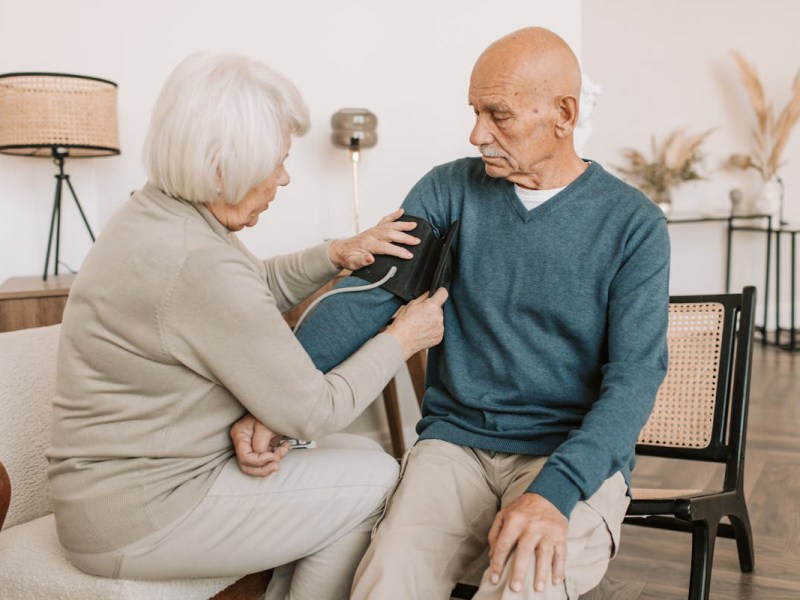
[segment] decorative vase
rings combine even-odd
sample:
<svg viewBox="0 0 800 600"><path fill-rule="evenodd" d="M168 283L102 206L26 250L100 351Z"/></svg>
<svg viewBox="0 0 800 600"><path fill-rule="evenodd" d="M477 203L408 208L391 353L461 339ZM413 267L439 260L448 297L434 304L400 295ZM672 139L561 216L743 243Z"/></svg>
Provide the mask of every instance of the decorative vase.
<svg viewBox="0 0 800 600"><path fill-rule="evenodd" d="M744 214L742 205L744 197L743 193L741 189L736 188L729 191L729 193L731 210L730 213L732 216L736 216Z"/></svg>
<svg viewBox="0 0 800 600"><path fill-rule="evenodd" d="M672 210L672 203L671 188L659 188L651 192L650 197L655 204L660 207L666 216L669 216Z"/></svg>
<svg viewBox="0 0 800 600"><path fill-rule="evenodd" d="M754 204L754 213L768 215L772 217L772 223L773 227L777 227L780 223L782 209L783 187L783 182L777 175L765 181L763 186Z"/></svg>

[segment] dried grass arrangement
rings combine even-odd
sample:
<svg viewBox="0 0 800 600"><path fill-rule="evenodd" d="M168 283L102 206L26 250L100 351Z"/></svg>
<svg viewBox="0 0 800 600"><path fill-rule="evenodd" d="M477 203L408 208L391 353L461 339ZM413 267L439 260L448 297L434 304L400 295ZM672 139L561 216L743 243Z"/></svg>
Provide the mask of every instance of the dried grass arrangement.
<svg viewBox="0 0 800 600"><path fill-rule="evenodd" d="M672 189L688 181L703 179L700 169L703 158L700 148L713 129L694 134L687 134L684 128L678 128L670 133L662 143L658 143L655 136L651 136L651 159L635 149L630 148L623 150L622 155L627 160L627 165L615 167L625 178L630 183L638 188L657 203L669 203Z"/></svg>
<svg viewBox="0 0 800 600"><path fill-rule="evenodd" d="M735 63L757 121L753 130L753 144L750 154L732 154L727 162L731 166L743 169L753 168L760 174L764 181L768 181L777 175L778 170L782 166L781 157L793 128L800 119L800 70L795 77L792 86L792 95L776 120L772 105L767 101L762 84L754 67L741 55L735 51L731 51Z"/></svg>

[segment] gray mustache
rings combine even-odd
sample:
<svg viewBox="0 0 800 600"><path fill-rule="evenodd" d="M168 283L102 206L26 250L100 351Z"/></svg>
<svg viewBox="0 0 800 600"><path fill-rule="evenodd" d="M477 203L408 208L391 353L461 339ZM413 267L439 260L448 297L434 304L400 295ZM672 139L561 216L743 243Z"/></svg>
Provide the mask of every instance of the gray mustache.
<svg viewBox="0 0 800 600"><path fill-rule="evenodd" d="M506 158L505 154L500 150L494 149L487 145L482 145L478 147L482 156L486 157L495 158Z"/></svg>

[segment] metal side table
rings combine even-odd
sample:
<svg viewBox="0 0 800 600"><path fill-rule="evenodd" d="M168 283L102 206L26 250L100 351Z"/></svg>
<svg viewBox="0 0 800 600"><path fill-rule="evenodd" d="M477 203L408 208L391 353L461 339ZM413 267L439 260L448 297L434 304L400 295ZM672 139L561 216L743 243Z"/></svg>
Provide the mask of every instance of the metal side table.
<svg viewBox="0 0 800 600"><path fill-rule="evenodd" d="M762 344L768 343L766 327L768 315L768 305L771 276L772 235L773 229L772 216L765 214L735 215L709 215L675 214L667 217L668 224L683 224L717 222L727 224L726 255L725 293L730 293L733 236L734 232L753 232L765 234L766 242L766 260L763 291L759 291L759 302L763 301L763 326L755 327L762 335Z"/></svg>
<svg viewBox="0 0 800 600"><path fill-rule="evenodd" d="M788 350L793 351L800 348L797 337L800 332L796 326L796 289L797 267L797 237L800 232L800 225L794 224L782 224L773 231L775 238L775 267L776 271L775 282L776 303L775 314L775 345ZM789 285L790 313L789 328L781 328L781 241L783 237L789 237L789 264L790 270Z"/></svg>
<svg viewBox="0 0 800 600"><path fill-rule="evenodd" d="M772 238L774 233L772 216L765 214L754 214L750 215L731 216L728 226L726 269L726 293L730 293L731 269L731 246L734 232L752 232L765 234L766 244L764 283L764 287L760 294L764 300L758 299L763 302L763 322L761 326L756 325L756 330L760 332L762 345L769 343L767 330L768 318L768 309L770 293L772 245ZM751 223L757 221L756 225ZM780 296L776 293L776 298Z"/></svg>

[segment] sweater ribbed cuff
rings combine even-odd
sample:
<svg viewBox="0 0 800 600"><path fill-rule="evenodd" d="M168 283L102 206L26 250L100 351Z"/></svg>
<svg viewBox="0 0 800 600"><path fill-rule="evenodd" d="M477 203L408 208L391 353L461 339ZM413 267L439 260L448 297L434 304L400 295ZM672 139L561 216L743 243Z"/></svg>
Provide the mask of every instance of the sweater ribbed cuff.
<svg viewBox="0 0 800 600"><path fill-rule="evenodd" d="M376 351L389 360L397 365L395 372L401 368L405 361L403 348L399 340L393 335L382 331L364 345L369 345L372 352Z"/></svg>
<svg viewBox="0 0 800 600"><path fill-rule="evenodd" d="M328 240L308 249L314 255L314 266L315 272L321 272L323 276L331 275L332 276L338 274L343 269L334 265L330 257L329 249L334 240Z"/></svg>
<svg viewBox="0 0 800 600"><path fill-rule="evenodd" d="M581 491L567 478L552 467L545 465L526 491L541 495L549 501L568 519L575 505L581 498Z"/></svg>

